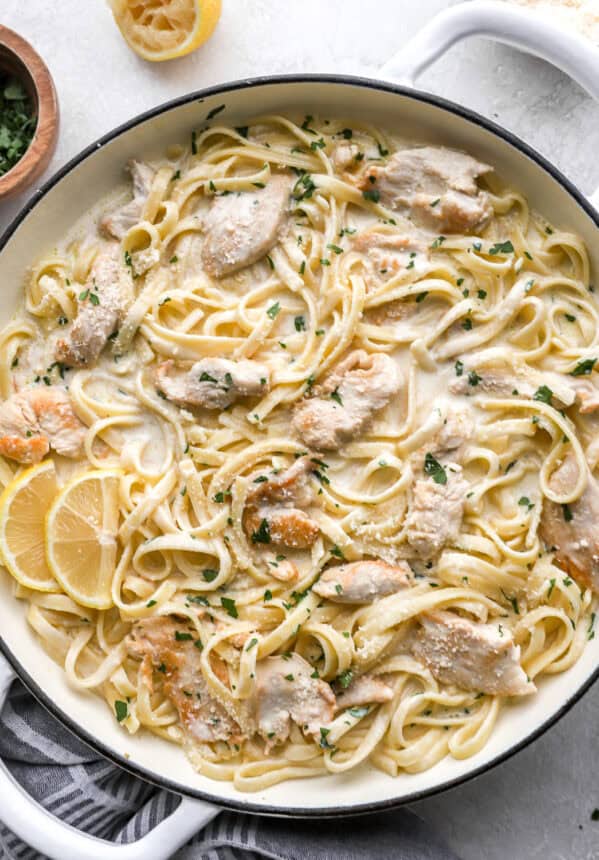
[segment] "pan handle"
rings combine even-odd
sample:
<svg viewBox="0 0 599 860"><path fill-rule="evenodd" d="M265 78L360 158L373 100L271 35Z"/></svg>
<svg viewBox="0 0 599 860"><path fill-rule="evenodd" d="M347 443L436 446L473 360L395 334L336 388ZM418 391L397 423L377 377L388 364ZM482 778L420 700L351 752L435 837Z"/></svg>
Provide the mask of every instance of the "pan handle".
<svg viewBox="0 0 599 860"><path fill-rule="evenodd" d="M458 4L439 13L381 68L379 76L413 87L420 74L458 42L469 36L483 36L514 47L540 57L568 74L594 98L599 101L599 48L588 39L563 27L549 16L524 8L495 0L478 0ZM599 188L589 197L592 204L599 210Z"/></svg>
<svg viewBox="0 0 599 860"><path fill-rule="evenodd" d="M0 759L0 820L23 840L44 855L56 860L164 860L169 857L220 812L219 808L210 804L182 797L179 805L173 813L142 838L132 843L118 844L89 835L69 825L52 815L33 799L14 778L4 763ZM16 676L5 659L0 655L0 711L5 701L11 684Z"/></svg>

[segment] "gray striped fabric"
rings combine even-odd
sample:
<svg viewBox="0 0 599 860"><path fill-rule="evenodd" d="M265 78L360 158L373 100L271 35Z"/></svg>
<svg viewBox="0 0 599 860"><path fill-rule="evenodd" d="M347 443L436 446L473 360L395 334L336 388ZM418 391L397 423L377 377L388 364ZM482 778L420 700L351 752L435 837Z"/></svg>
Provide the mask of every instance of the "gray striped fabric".
<svg viewBox="0 0 599 860"><path fill-rule="evenodd" d="M15 682L0 717L0 754L13 774L45 808L74 826L102 838L123 842L137 840L177 807L178 797L161 791L127 774L89 749L61 726L38 704L19 682ZM342 827L332 821L306 821L259 817L227 812L221 813L175 855L178 860L256 860L264 857L290 860L351 860L362 858L385 860L458 860L422 821L408 811L395 811L344 820ZM0 859L38 860L42 856L25 844L5 826L0 825Z"/></svg>

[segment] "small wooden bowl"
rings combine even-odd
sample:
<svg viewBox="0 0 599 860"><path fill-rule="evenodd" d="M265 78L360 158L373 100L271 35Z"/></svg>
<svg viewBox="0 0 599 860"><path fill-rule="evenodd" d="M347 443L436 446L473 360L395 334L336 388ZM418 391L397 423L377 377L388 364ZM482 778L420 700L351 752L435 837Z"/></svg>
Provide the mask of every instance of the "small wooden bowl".
<svg viewBox="0 0 599 860"><path fill-rule="evenodd" d="M58 135L59 117L58 101L53 81L47 66L30 44L12 30L0 25L0 71L13 75L21 82L31 99L37 115L37 126L31 143L23 156L7 173L0 177L0 198L11 196L24 190L34 182L46 169L54 152Z"/></svg>

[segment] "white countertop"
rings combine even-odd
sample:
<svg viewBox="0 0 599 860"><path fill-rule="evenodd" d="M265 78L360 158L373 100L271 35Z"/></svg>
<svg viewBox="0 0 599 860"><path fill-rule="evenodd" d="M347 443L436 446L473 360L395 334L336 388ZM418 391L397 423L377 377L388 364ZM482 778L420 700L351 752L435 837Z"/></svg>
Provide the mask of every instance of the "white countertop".
<svg viewBox="0 0 599 860"><path fill-rule="evenodd" d="M120 37L103 0L1 0L0 21L30 40L49 65L59 93L62 126L59 144L48 175L90 142L137 113L195 89L233 79L272 73L313 72L345 72L372 75L433 13L451 4L443 0L230 0L223 0L223 17L212 39L194 55L155 67L134 57ZM599 805L599 690L597 685L553 730L517 756L477 780L413 807L443 833L463 860L599 860L599 822L591 822L591 811ZM510 49L475 40L454 49L423 78L421 86L471 107L513 130L549 158L584 191L590 193L599 183L599 106L557 70ZM0 231L24 202L23 198L0 204Z"/></svg>

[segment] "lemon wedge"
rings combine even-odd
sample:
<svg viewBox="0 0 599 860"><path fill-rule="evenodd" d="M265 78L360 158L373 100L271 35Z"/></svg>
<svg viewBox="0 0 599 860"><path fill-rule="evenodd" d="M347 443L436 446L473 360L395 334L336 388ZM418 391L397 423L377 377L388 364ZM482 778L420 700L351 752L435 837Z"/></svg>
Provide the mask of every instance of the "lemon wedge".
<svg viewBox="0 0 599 860"><path fill-rule="evenodd" d="M205 42L211 35L220 17L221 11L221 0L108 0L115 20L123 36L132 50L145 60L156 62L177 58L189 53Z"/></svg>
<svg viewBox="0 0 599 860"><path fill-rule="evenodd" d="M57 493L56 475L53 460L47 460L24 471L6 487L0 499L0 550L3 562L14 578L22 585L35 590L49 592L59 591L60 587L47 565L45 550L45 520L47 512Z"/></svg>
<svg viewBox="0 0 599 860"><path fill-rule="evenodd" d="M117 556L117 536L119 520L119 485L121 471L114 469L87 472L77 476L60 491L48 511L46 518L46 559L51 572L67 594L75 601L84 606L97 609L107 609L113 604L111 590Z"/></svg>

